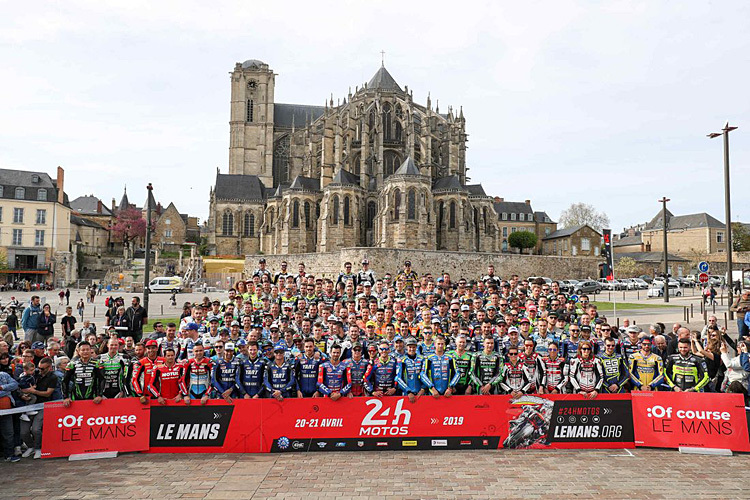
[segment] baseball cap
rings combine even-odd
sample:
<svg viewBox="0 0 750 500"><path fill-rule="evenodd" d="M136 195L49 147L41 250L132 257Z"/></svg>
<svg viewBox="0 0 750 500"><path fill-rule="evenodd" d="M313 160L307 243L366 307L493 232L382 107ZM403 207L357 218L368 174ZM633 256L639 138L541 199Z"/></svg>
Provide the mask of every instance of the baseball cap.
<svg viewBox="0 0 750 500"><path fill-rule="evenodd" d="M196 332L200 328L198 324L194 322L189 322L185 327L186 330L196 330Z"/></svg>
<svg viewBox="0 0 750 500"><path fill-rule="evenodd" d="M404 263L405 266L411 266L411 264L410 260L406 260Z"/></svg>
<svg viewBox="0 0 750 500"><path fill-rule="evenodd" d="M368 259L364 259L360 262L364 265L369 265L369 261Z"/></svg>
<svg viewBox="0 0 750 500"><path fill-rule="evenodd" d="M508 333L514 333L512 332L519 333L518 327L512 326L508 329Z"/></svg>
<svg viewBox="0 0 750 500"><path fill-rule="evenodd" d="M33 343L31 347L33 349L43 349L45 348L45 344L44 343L40 341L37 341Z"/></svg>
<svg viewBox="0 0 750 500"><path fill-rule="evenodd" d="M236 342L236 346L242 346L247 345L247 343L245 339L240 339Z"/></svg>
<svg viewBox="0 0 750 500"><path fill-rule="evenodd" d="M394 342L404 342L404 340L402 336L398 335L394 337Z"/></svg>
<svg viewBox="0 0 750 500"><path fill-rule="evenodd" d="M352 344L351 349L354 350L363 350L363 346L360 342L356 342Z"/></svg>
<svg viewBox="0 0 750 500"><path fill-rule="evenodd" d="M527 307L527 311L537 311L537 307L534 305L530 305Z"/></svg>
<svg viewBox="0 0 750 500"><path fill-rule="evenodd" d="M462 305L460 309L462 312L465 311L470 311L471 309L469 305Z"/></svg>
<svg viewBox="0 0 750 500"><path fill-rule="evenodd" d="M280 351L282 352L286 350L284 347L279 344L278 344L274 346L274 352Z"/></svg>
<svg viewBox="0 0 750 500"><path fill-rule="evenodd" d="M238 326L239 328L240 324L238 321L234 320L235 321L232 321L231 325L232 327L237 326Z"/></svg>
<svg viewBox="0 0 750 500"><path fill-rule="evenodd" d="M236 348L235 347L234 343L229 342L225 344L225 350L232 351Z"/></svg>
<svg viewBox="0 0 750 500"><path fill-rule="evenodd" d="M410 337L406 339L405 343L407 346L410 345L417 345L418 343L415 337Z"/></svg>
<svg viewBox="0 0 750 500"><path fill-rule="evenodd" d="M212 316L208 319L209 323L216 322L220 322L220 318L216 316Z"/></svg>
<svg viewBox="0 0 750 500"><path fill-rule="evenodd" d="M635 325L631 325L633 326L629 326L626 330L626 333L635 333L637 334L642 333L642 329L639 327Z"/></svg>
<svg viewBox="0 0 750 500"><path fill-rule="evenodd" d="M266 263L266 259L264 258L260 258L258 262L261 263Z"/></svg>
<svg viewBox="0 0 750 500"><path fill-rule="evenodd" d="M158 345L157 341L152 339L153 340L149 340L145 343L145 347L158 347Z"/></svg>
<svg viewBox="0 0 750 500"><path fill-rule="evenodd" d="M522 318L520 318L519 322L522 323L530 323L530 320L528 318L524 317Z"/></svg>

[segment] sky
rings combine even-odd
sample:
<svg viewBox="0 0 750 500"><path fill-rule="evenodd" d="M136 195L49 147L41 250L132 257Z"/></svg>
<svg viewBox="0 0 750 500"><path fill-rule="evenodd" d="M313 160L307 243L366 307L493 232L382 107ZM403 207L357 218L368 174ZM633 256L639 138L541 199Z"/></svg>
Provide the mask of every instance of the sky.
<svg viewBox="0 0 750 500"><path fill-rule="evenodd" d="M322 105L332 93L334 101L371 78L381 64L381 51L385 51L385 66L403 88L406 84L423 105L429 92L442 111L463 106L469 140L467 158L471 183L481 182L488 194L514 201L530 199L535 210L544 210L555 220L571 203L586 202L609 215L614 231L650 220L662 205L656 201L667 195L673 214L705 212L725 221L722 139L709 140L705 134L720 130L726 121L740 128L731 133L732 221L750 222L750 81L750 3L738 1L676 2L495 1L491 2L256 2L178 2L104 1L22 2L0 1L0 167L54 173L58 164L66 170L65 190L71 199L91 193L108 203L121 197L126 184L130 201L142 207L150 181L157 199L205 220L216 169L228 172L230 73L236 62L260 58L276 72L276 102Z"/></svg>

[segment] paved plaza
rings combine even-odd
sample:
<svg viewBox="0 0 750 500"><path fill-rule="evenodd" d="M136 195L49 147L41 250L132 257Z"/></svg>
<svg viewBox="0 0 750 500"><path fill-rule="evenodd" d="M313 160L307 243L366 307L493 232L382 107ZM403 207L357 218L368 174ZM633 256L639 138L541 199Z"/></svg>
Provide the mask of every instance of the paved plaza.
<svg viewBox="0 0 750 500"><path fill-rule="evenodd" d="M57 459L6 464L2 467L4 479L3 497L17 499L83 499L194 498L203 499L326 498L525 498L627 498L650 499L707 498L749 498L750 482L747 473L750 463L750 455L723 457L680 454L676 451L643 449L628 451L619 449L583 451L545 450L435 452L431 451L397 452L336 452L280 455L274 454L219 455L131 454L108 460L73 462Z"/></svg>

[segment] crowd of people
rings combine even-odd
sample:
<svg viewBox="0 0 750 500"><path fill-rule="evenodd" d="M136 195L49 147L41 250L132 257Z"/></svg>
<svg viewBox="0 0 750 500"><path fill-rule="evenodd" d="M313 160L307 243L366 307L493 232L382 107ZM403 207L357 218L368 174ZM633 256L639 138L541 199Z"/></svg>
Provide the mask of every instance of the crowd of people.
<svg viewBox="0 0 750 500"><path fill-rule="evenodd" d="M301 262L294 274L285 262L276 274L268 270L264 258L248 280L237 282L226 295L186 304L179 320L153 323L153 332L143 335L148 318L137 296L126 309L122 297L107 297L106 325L99 332L86 320L80 328L68 306L57 336L48 306L40 307L39 297L32 297L20 320L25 340L17 343L5 324L0 330L0 408L21 407L51 400L62 400L67 407L76 401L136 397L142 402L202 404L213 398L232 403L234 399L328 397L332 400L362 396L405 396L412 402L423 396L438 398L474 394L580 394L591 399L600 394L632 391L739 392L747 396L750 342L746 328L733 340L713 315L701 331L656 322L644 329L625 318L620 326L608 320L586 296L566 296L556 282L496 276L492 265L485 276L453 279L448 273L418 275L407 260L400 271L377 277L365 259L357 271L349 261L336 280L309 275ZM8 461L41 456L42 410L0 415L0 431L5 455ZM732 308L750 325L750 289L743 292Z"/></svg>

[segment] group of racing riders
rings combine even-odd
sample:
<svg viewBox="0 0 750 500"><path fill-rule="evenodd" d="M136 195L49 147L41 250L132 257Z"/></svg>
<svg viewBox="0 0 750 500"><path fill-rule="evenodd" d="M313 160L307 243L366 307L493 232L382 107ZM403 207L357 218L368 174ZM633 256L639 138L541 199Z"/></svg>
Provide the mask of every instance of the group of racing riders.
<svg viewBox="0 0 750 500"><path fill-rule="evenodd" d="M348 261L337 279L326 279L307 274L303 263L294 274L282 263L280 272L270 273L263 258L249 280L236 283L223 300L205 300L199 304L186 304L181 321L157 326L156 331L137 344L132 355L122 351L124 343L114 331L101 347L82 341L65 375L63 389L66 406L73 400L132 396L165 404L167 400L206 403L207 399L268 398L321 397L406 396L413 402L421 396L445 397L470 394L549 394L578 393L594 399L599 393L620 393L632 390L659 391L704 391L710 379L704 358L693 353L690 339L671 338L667 351L652 352L653 334L625 321L621 329L607 322L585 295L575 298L562 293L557 282L498 278L490 265L487 275L477 280L452 280L449 274L418 276L407 260L400 272L377 279L366 258L357 272Z"/></svg>

